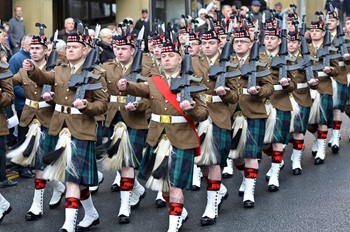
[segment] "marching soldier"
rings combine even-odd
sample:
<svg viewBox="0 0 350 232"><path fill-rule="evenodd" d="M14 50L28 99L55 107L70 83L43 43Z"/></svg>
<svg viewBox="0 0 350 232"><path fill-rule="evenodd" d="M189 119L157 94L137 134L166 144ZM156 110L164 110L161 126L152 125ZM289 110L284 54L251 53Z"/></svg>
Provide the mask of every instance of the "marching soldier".
<svg viewBox="0 0 350 232"><path fill-rule="evenodd" d="M93 64L94 60L90 60L89 64L85 63L87 55L87 50L83 34L68 34L67 41L67 58L69 65L56 66L53 72L46 73L41 71L32 60L25 60L23 63L23 69L28 72L30 78L39 85L47 84L54 85L54 92L55 110L50 125L49 134L53 136L59 136L55 152L48 157L47 163L49 164L45 169L43 175L52 179L60 180L65 179L67 188L66 197L65 223L59 231L66 231L71 232L75 231L76 222L79 204L81 203L84 208L85 214L83 219L79 224L77 229L81 231L99 223L99 216L93 204L88 186L96 186L98 182L97 173L97 168L95 154L96 129L95 116L104 114L107 109L107 90L103 89L101 81L89 78L88 84L79 86L73 84L78 78L83 77L84 81L87 77L87 69L83 73L81 69L90 68ZM100 78L103 74L95 70L95 78ZM85 94L81 94L82 87L86 90ZM73 150L70 144L72 142L76 145ZM95 86L95 90L89 89L89 86ZM64 170L58 166L63 164Z"/></svg>

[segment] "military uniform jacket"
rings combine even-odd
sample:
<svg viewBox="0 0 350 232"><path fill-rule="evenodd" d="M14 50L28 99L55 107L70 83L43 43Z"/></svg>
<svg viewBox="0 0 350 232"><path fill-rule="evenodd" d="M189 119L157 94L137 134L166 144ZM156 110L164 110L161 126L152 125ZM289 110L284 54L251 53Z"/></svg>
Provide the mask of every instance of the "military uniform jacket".
<svg viewBox="0 0 350 232"><path fill-rule="evenodd" d="M49 133L50 135L57 136L65 124L71 132L72 136L78 139L96 141L96 122L94 117L104 114L107 110L108 94L106 89L102 88L97 90L90 91L86 91L85 98L88 102L87 107L79 112L83 114L72 114L61 112L55 110L52 117ZM73 107L75 93L75 89L70 89L68 85L71 77L69 65L55 66L54 72L43 72L36 66L30 76L28 77L39 85L48 84L54 86L54 102L64 106ZM95 83L100 82L104 85L103 81L91 79L89 83ZM102 79L104 74L95 69L94 73L98 75L102 75ZM76 74L82 74L82 65L76 72Z"/></svg>
<svg viewBox="0 0 350 232"><path fill-rule="evenodd" d="M138 106L136 110L132 112L125 110L125 102L109 102L108 107L106 119L106 127L110 127L113 120L117 112L120 111L123 119L127 126L134 129L148 129L148 124L149 114L146 114L146 112L149 108L149 99L142 99L138 102ZM109 93L113 96L122 97L125 99L126 95L124 92L119 92L117 85L118 81L122 78L122 69L121 65L113 62L106 62L103 66L106 71L105 79L106 77L107 86ZM124 76L130 76L132 64L126 71Z"/></svg>
<svg viewBox="0 0 350 232"><path fill-rule="evenodd" d="M198 147L198 142L194 131L188 123L179 123L171 124L155 122L151 120L149 125L147 137L147 143L152 146L156 146L164 130L172 145L180 149L192 149ZM150 104L151 112L158 115L182 116L168 101L161 93L155 84L152 78L148 78L148 83L133 83L129 82L127 92L129 94L139 96L150 99ZM192 97L196 104L194 108L187 114L187 117L194 122L200 122L207 119L208 113L204 99L198 94L193 94ZM162 79L166 80L163 75Z"/></svg>
<svg viewBox="0 0 350 232"><path fill-rule="evenodd" d="M11 105L14 100L14 95L12 82L11 78L7 78L5 79L0 79L0 136L8 135L9 131L7 127L7 120L4 113L3 109L6 107ZM0 73L1 73L8 72L0 68Z"/></svg>
<svg viewBox="0 0 350 232"><path fill-rule="evenodd" d="M154 54L149 53L145 53L143 54L142 67L143 71L145 74L145 76L150 77L154 75L161 75L162 73L162 68L156 63L155 59L157 59L152 55Z"/></svg>
<svg viewBox="0 0 350 232"><path fill-rule="evenodd" d="M32 121L34 117L39 120L40 124L47 128L49 128L51 120L52 115L54 111L54 106L46 107L38 109L25 105L21 117L20 122L20 126L27 127ZM41 97L42 91L42 85L37 84L29 78L27 72L21 68L18 73L13 76L13 85L21 85L23 86L26 98L32 101L40 102L45 100Z"/></svg>
<svg viewBox="0 0 350 232"><path fill-rule="evenodd" d="M320 72L315 71L314 74L319 80L318 88L317 89L319 93L324 94L332 95L333 94L332 85L330 77L336 77L339 73L339 61L336 59L330 61L331 65L334 69L332 69L332 70L328 77L319 77L318 74ZM309 46L310 56L316 58L316 51L313 45L311 44L309 44ZM318 61L311 60L312 65L318 65L323 63L322 59L321 59ZM323 48L323 45L322 45L319 49Z"/></svg>
<svg viewBox="0 0 350 232"><path fill-rule="evenodd" d="M294 80L292 78L288 86L282 88L284 89L280 90L274 90L273 94L269 97L270 100L272 105L277 109L283 111L292 111L293 109L290 101L290 97L289 94L296 88L296 84ZM275 69L271 67L271 60L268 56L266 52L264 52L259 55L263 58L262 59L268 60L268 68L269 68L271 72L272 82L274 85L280 85L279 80L279 69ZM287 70L287 74L288 76L288 72Z"/></svg>
<svg viewBox="0 0 350 232"><path fill-rule="evenodd" d="M207 106L209 113L210 118L211 118L215 125L219 127L224 129L231 130L231 121L230 117L231 115L230 111L229 104L235 104L239 99L238 91L235 82L235 78L231 78L225 81L226 86L231 90L226 90L226 95L220 96L222 102L210 103L212 102L207 102ZM195 76L202 77L202 83L206 85L208 89L205 94L213 96L217 96L217 95L214 89L217 80L211 80L209 77L209 71L210 67L208 62L205 56L193 56L192 59L193 70ZM219 55L214 64L215 65L219 65Z"/></svg>
<svg viewBox="0 0 350 232"><path fill-rule="evenodd" d="M270 96L273 93L274 89L272 82L272 78L270 74L269 76L258 78L256 80L256 84L260 87L260 91L256 95L244 94L240 95L239 102L238 102L243 115L248 118L252 119L267 118L268 116L265 108L265 104L266 98ZM241 77L236 78L238 90L241 94L243 88L247 88L248 82L248 77ZM236 55L231 59L231 63L235 63L238 64L238 68L240 69L239 61ZM258 71L262 71L267 69L267 65L266 67L258 67ZM266 59L259 58L261 63L267 63ZM249 64L249 59L245 59L245 64Z"/></svg>
<svg viewBox="0 0 350 232"><path fill-rule="evenodd" d="M347 84L347 73L349 72L350 66L350 60L348 60L344 61L342 57L339 60L338 64L339 66L339 73L338 75L333 77L338 83L343 84ZM337 34L336 34L334 38L338 37L337 36ZM340 51L338 48L338 53L340 53ZM346 41L345 41L345 43L350 43Z"/></svg>

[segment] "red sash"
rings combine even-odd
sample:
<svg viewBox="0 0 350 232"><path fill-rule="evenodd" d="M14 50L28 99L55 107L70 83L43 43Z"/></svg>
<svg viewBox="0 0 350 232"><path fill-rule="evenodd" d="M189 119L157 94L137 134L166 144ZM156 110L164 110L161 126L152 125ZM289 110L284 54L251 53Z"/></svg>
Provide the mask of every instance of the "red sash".
<svg viewBox="0 0 350 232"><path fill-rule="evenodd" d="M195 156L200 156L200 139L196 130L196 127L193 121L188 118L184 113L180 107L179 103L177 100L177 95L172 93L169 87L165 81L160 78L162 77L158 76L153 76L152 78L157 87L161 93L177 111L183 116L194 131L198 142L198 146L195 151Z"/></svg>

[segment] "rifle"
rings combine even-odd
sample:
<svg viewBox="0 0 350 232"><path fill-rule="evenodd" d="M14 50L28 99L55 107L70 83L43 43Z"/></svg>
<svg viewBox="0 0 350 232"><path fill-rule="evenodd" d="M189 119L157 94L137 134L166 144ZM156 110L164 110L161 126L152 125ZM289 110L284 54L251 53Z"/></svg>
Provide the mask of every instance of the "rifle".
<svg viewBox="0 0 350 232"><path fill-rule="evenodd" d="M264 52L265 50L264 37L265 39L265 32L266 26L265 28L266 22L266 18L265 11L262 16L262 27L260 31L260 52Z"/></svg>
<svg viewBox="0 0 350 232"><path fill-rule="evenodd" d="M300 66L302 70L304 70L306 75L307 81L309 81L314 78L313 68L309 58L310 53L308 47L307 42L305 38L306 26L305 19L305 15L303 15L302 18L302 24L300 32L301 46L301 54L303 55L303 59L298 59L297 61Z"/></svg>
<svg viewBox="0 0 350 232"><path fill-rule="evenodd" d="M288 65L287 67L287 61L291 61L293 62L297 60L292 58L288 56L287 32L286 23L286 14L284 14L282 24L281 39L281 43L278 56L272 58L271 65L271 67L276 69L277 67L279 70L279 78L278 76L279 81L283 78L287 78L287 71L297 70L301 68L300 67L299 64L293 65Z"/></svg>
<svg viewBox="0 0 350 232"><path fill-rule="evenodd" d="M230 40L232 28L232 20L229 25L228 31L226 39L226 42L222 50L222 52L220 58L220 64L211 66L209 70L209 78L212 80L216 80L215 86L215 90L220 86L224 87L226 79L237 77L241 75L241 72L238 70L230 72L227 72L227 67L237 68L237 64L233 64L229 62L231 57L230 55L231 51L232 44L231 44Z"/></svg>
<svg viewBox="0 0 350 232"><path fill-rule="evenodd" d="M256 67L266 67L266 65L268 64L259 62L259 50L258 29L258 21L255 26L254 39L254 43L251 49L250 54L250 63L248 64L243 64L241 67L241 76L248 76L248 83L247 87L248 89L252 87L256 86L256 78L258 78L270 75L270 70L266 70L258 72Z"/></svg>
<svg viewBox="0 0 350 232"><path fill-rule="evenodd" d="M187 35L185 46L185 57L182 63L182 77L180 78L172 78L171 81L171 86L170 88L173 93L177 93L181 91L180 102L182 102L186 100L190 102L192 102L191 93L195 93L204 91L208 90L206 86L202 84L198 86L191 86L191 81L199 83L203 79L200 77L195 77L191 74L193 74L192 63L191 57L188 50L189 46L189 36Z"/></svg>
<svg viewBox="0 0 350 232"><path fill-rule="evenodd" d="M136 46L135 53L131 70L131 74L129 76L125 77L124 78L128 80L130 82L142 82L146 81L146 78L142 76L141 77L142 67L142 61L143 51L139 48L141 48L141 44L143 39L144 31L144 26L143 26L138 35L137 41L136 42ZM126 104L131 103L129 102L134 102L136 101L136 97L131 95L127 95Z"/></svg>
<svg viewBox="0 0 350 232"><path fill-rule="evenodd" d="M52 42L53 46L52 45L52 50L49 57L48 58L46 66L46 71L50 71L54 69L56 65L57 59L57 54L56 47L58 35L58 30L56 30L54 34L54 37ZM52 89L51 85L44 84L42 88L42 95L47 92L51 92Z"/></svg>
<svg viewBox="0 0 350 232"><path fill-rule="evenodd" d="M98 75L93 74L93 71L95 66L96 56L98 56L98 51L95 49L99 34L100 30L100 25L96 25L95 31L95 35L94 40L92 45L93 49L90 51L85 60L83 66L82 70L83 70L82 74L73 74L71 77L69 84L69 88L76 88L76 92L75 95L74 100L79 99L84 99L85 97L85 92L88 90L94 90L102 88L102 86L101 82L97 83L91 84L88 83L91 77L92 78L97 80L101 77ZM80 34L84 32L79 33ZM78 27L79 29L79 24Z"/></svg>

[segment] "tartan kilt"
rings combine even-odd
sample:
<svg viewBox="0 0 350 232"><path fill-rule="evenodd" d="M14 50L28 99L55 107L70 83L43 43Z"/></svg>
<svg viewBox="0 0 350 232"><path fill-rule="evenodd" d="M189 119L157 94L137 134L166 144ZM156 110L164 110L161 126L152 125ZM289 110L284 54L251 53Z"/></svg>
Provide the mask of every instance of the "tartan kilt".
<svg viewBox="0 0 350 232"><path fill-rule="evenodd" d="M96 123L97 123L96 137L97 136L96 146L98 146L102 145L102 141L103 137L102 132L103 134L103 127L104 127L103 123L104 125L103 121L97 121Z"/></svg>
<svg viewBox="0 0 350 232"><path fill-rule="evenodd" d="M190 190L192 185L193 170L195 151L195 149L180 149L173 147L170 159L169 176L170 182L170 186L179 188L184 189ZM157 146L153 147L149 145L147 145L145 153L141 163L139 167L139 178L147 181L148 177L143 175L143 172L146 167L148 163L155 154L154 152Z"/></svg>
<svg viewBox="0 0 350 232"><path fill-rule="evenodd" d="M322 109L323 110L319 109L321 111L320 114L320 120L319 124L326 125L329 127L327 128L332 128L333 126L333 100L332 95L322 94L321 95L321 100L320 98Z"/></svg>
<svg viewBox="0 0 350 232"><path fill-rule="evenodd" d="M42 138L40 141L39 147L36 153L34 168L37 170L41 170L43 171L46 166L46 165L43 164L42 160L42 156L49 152L54 151L58 140L58 136L53 136L49 135L49 128L47 128L43 126L41 126L41 132L43 133Z"/></svg>
<svg viewBox="0 0 350 232"><path fill-rule="evenodd" d="M227 166L226 160L227 160L230 150L231 142L232 138L231 133L229 130L222 128L219 127L213 123L213 140L215 149L217 152L215 155L218 163L212 165L219 165L223 167Z"/></svg>
<svg viewBox="0 0 350 232"><path fill-rule="evenodd" d="M272 141L272 143L277 143L288 144L288 141L290 132L291 116L291 112L289 111L283 111L276 109L276 123L274 129L274 135Z"/></svg>
<svg viewBox="0 0 350 232"><path fill-rule="evenodd" d="M143 149L144 149L145 144L148 130L146 129L133 129L128 127L128 129L129 139L133 148L135 155L137 159L137 163L140 164L142 160Z"/></svg>
<svg viewBox="0 0 350 232"><path fill-rule="evenodd" d="M248 124L248 129L246 137L246 144L244 149L243 158L247 158L260 159L262 158L262 150L264 139L265 132L266 128L265 127L266 123L266 119L252 119L248 118L247 120Z"/></svg>
<svg viewBox="0 0 350 232"><path fill-rule="evenodd" d="M72 137L72 142L75 144L72 147L72 161L76 170L78 177L71 174L66 170L65 177L66 182L72 182L80 185L87 186L96 186L98 183L97 168L96 161L95 148L96 144L95 141L81 140Z"/></svg>
<svg viewBox="0 0 350 232"><path fill-rule="evenodd" d="M346 111L345 110L345 106L349 95L348 88L346 84L341 84L337 82L337 89L338 93L337 94L337 99L335 104L334 102L334 109L338 109L342 112Z"/></svg>
<svg viewBox="0 0 350 232"><path fill-rule="evenodd" d="M298 115L295 115L294 122L294 132L301 133L303 133L305 136L308 127L308 123L310 112L310 107L306 107L299 105L300 111Z"/></svg>

